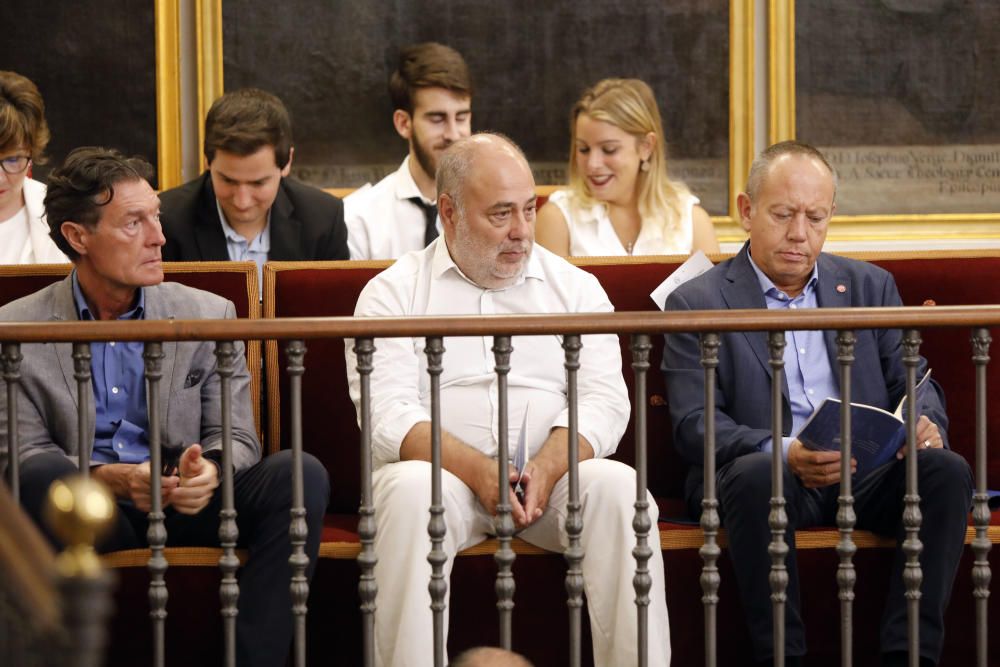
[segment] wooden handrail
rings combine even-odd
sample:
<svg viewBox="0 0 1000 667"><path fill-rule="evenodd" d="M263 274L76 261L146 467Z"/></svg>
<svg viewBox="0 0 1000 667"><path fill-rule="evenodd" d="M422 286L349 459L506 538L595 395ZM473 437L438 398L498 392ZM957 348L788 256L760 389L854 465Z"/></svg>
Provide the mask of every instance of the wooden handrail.
<svg viewBox="0 0 1000 667"><path fill-rule="evenodd" d="M0 322L0 342L58 342L119 340L126 341L151 341L349 338L360 337L421 337L429 335L464 336L591 334L624 332L654 334L678 332L708 332L792 330L852 330L878 328L979 327L1000 326L1000 306L893 307L889 308L823 308L792 311L756 309L719 311L641 312L474 316L363 318L348 317L247 319L165 320L94 322Z"/></svg>

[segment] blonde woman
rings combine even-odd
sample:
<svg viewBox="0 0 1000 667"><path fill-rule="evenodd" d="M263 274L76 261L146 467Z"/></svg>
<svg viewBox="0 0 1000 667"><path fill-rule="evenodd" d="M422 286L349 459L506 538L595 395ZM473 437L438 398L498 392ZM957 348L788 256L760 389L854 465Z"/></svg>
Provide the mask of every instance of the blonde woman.
<svg viewBox="0 0 1000 667"><path fill-rule="evenodd" d="M707 253L719 252L718 242L709 216L684 184L668 178L661 120L653 92L647 84L638 79L605 79L586 91L574 107L571 116L571 150L568 188L554 192L537 216L536 241L550 250L564 256L687 254L699 249Z"/></svg>

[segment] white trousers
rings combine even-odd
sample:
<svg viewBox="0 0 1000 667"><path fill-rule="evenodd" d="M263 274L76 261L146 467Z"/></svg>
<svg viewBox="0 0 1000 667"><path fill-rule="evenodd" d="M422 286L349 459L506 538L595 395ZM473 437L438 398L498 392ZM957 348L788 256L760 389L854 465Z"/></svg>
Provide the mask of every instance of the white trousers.
<svg viewBox="0 0 1000 667"><path fill-rule="evenodd" d="M429 519L431 465L425 461L404 461L383 466L373 474L374 507L378 533L374 544L378 562L374 570L378 587L375 633L376 665L388 667L421 667L433 664L433 625L428 587L432 568L426 559L431 547L427 527ZM635 472L630 466L604 459L582 461L579 467L580 494L584 528L580 539L585 555L582 566L596 667L626 667L637 664L637 616L633 584L635 535L632 527L635 495ZM457 552L483 541L494 532L493 520L468 486L450 472L442 470L442 496L447 530L442 547L449 558L443 569L448 578ZM669 624L665 599L664 568L656 528L656 504L649 493L651 532L648 542L654 553L648 564L652 582L648 616L649 666L668 667L670 660ZM568 474L555 484L544 515L517 535L525 541L554 552L564 552L569 543L564 529L568 494Z"/></svg>

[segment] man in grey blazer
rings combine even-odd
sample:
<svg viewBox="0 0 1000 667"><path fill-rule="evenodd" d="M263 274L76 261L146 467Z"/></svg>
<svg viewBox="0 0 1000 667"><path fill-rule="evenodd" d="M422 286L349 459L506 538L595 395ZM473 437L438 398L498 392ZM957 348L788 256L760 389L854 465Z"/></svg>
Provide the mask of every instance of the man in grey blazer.
<svg viewBox="0 0 1000 667"><path fill-rule="evenodd" d="M222 434L220 381L211 342L166 342L163 347L160 405L162 443L176 450L174 466L151 472L149 464L149 429L141 343L116 341L91 344L92 395L88 398L87 435L92 476L106 483L118 499L117 525L101 551L146 547L151 474L160 474L168 545L213 545L218 543ZM71 152L63 166L51 174L45 205L53 240L75 265L67 279L0 308L0 321L43 321L234 318L234 304L213 294L163 280L158 197L147 182L152 169L145 161L102 148L81 148ZM288 529L291 505L291 458L287 451L262 459L249 396L249 377L241 343L237 344L236 370L231 381L234 487L240 542L252 554L242 571L237 630L239 665L284 665L292 633ZM76 471L78 459L77 387L70 344L23 344L18 406L20 480L24 509L38 522L50 482ZM305 454L305 501L308 529L309 577L315 566L329 487L326 471L317 460ZM0 408L0 464L10 455L5 395Z"/></svg>
<svg viewBox="0 0 1000 667"><path fill-rule="evenodd" d="M786 614L786 664L799 665L807 647L800 612L794 533L797 528L834 523L840 486L840 453L809 451L793 436L826 397L840 397L835 331L786 332L782 443L771 442L771 374L766 332L735 332L721 335L714 414L718 497L730 553L757 660L763 665L772 663L772 620L769 582L770 556L768 552L772 447L783 446L785 463L784 486L786 501L789 587ZM667 298L666 310L899 306L901 301L891 274L873 265L820 252L835 208L836 176L822 154L813 147L796 142L784 142L768 148L752 165L745 192L737 198L741 222L751 238L738 255L679 287ZM943 641L943 617L962 550L973 482L967 462L948 448L943 396L936 383L923 402L917 429L922 522L921 530L923 579L920 630L921 665L938 661ZM701 514L705 420L704 377L696 334L666 335L663 363L674 429L674 445L691 468L686 487L687 507L694 518ZM898 330L856 330L851 400L893 411L906 390ZM893 537L902 534L902 498L905 491L904 449L894 460L854 483L857 527ZM899 546L880 634L884 665L904 665L907 633L901 550Z"/></svg>

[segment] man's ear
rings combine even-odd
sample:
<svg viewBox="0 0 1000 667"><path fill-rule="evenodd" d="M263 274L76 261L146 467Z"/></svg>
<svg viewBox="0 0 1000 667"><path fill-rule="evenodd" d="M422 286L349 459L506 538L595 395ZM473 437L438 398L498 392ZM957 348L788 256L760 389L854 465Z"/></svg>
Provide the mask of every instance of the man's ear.
<svg viewBox="0 0 1000 667"><path fill-rule="evenodd" d="M399 136L409 141L412 135L412 118L409 112L402 109L396 109L393 114L393 124Z"/></svg>
<svg viewBox="0 0 1000 667"><path fill-rule="evenodd" d="M740 192L737 198L737 209L739 214L741 227L748 233L750 230L750 220L752 208L752 203L749 196L746 193Z"/></svg>
<svg viewBox="0 0 1000 667"><path fill-rule="evenodd" d="M281 177L288 177L290 173L294 155L294 146L291 146L289 149L288 161L285 166L281 171Z"/></svg>
<svg viewBox="0 0 1000 667"><path fill-rule="evenodd" d="M442 193L438 200L438 211L441 221L443 230L446 230L453 235L457 222L457 208L454 200L448 193Z"/></svg>
<svg viewBox="0 0 1000 667"><path fill-rule="evenodd" d="M78 255L87 255L87 232L83 225L75 222L66 221L61 224L60 230L63 236Z"/></svg>

